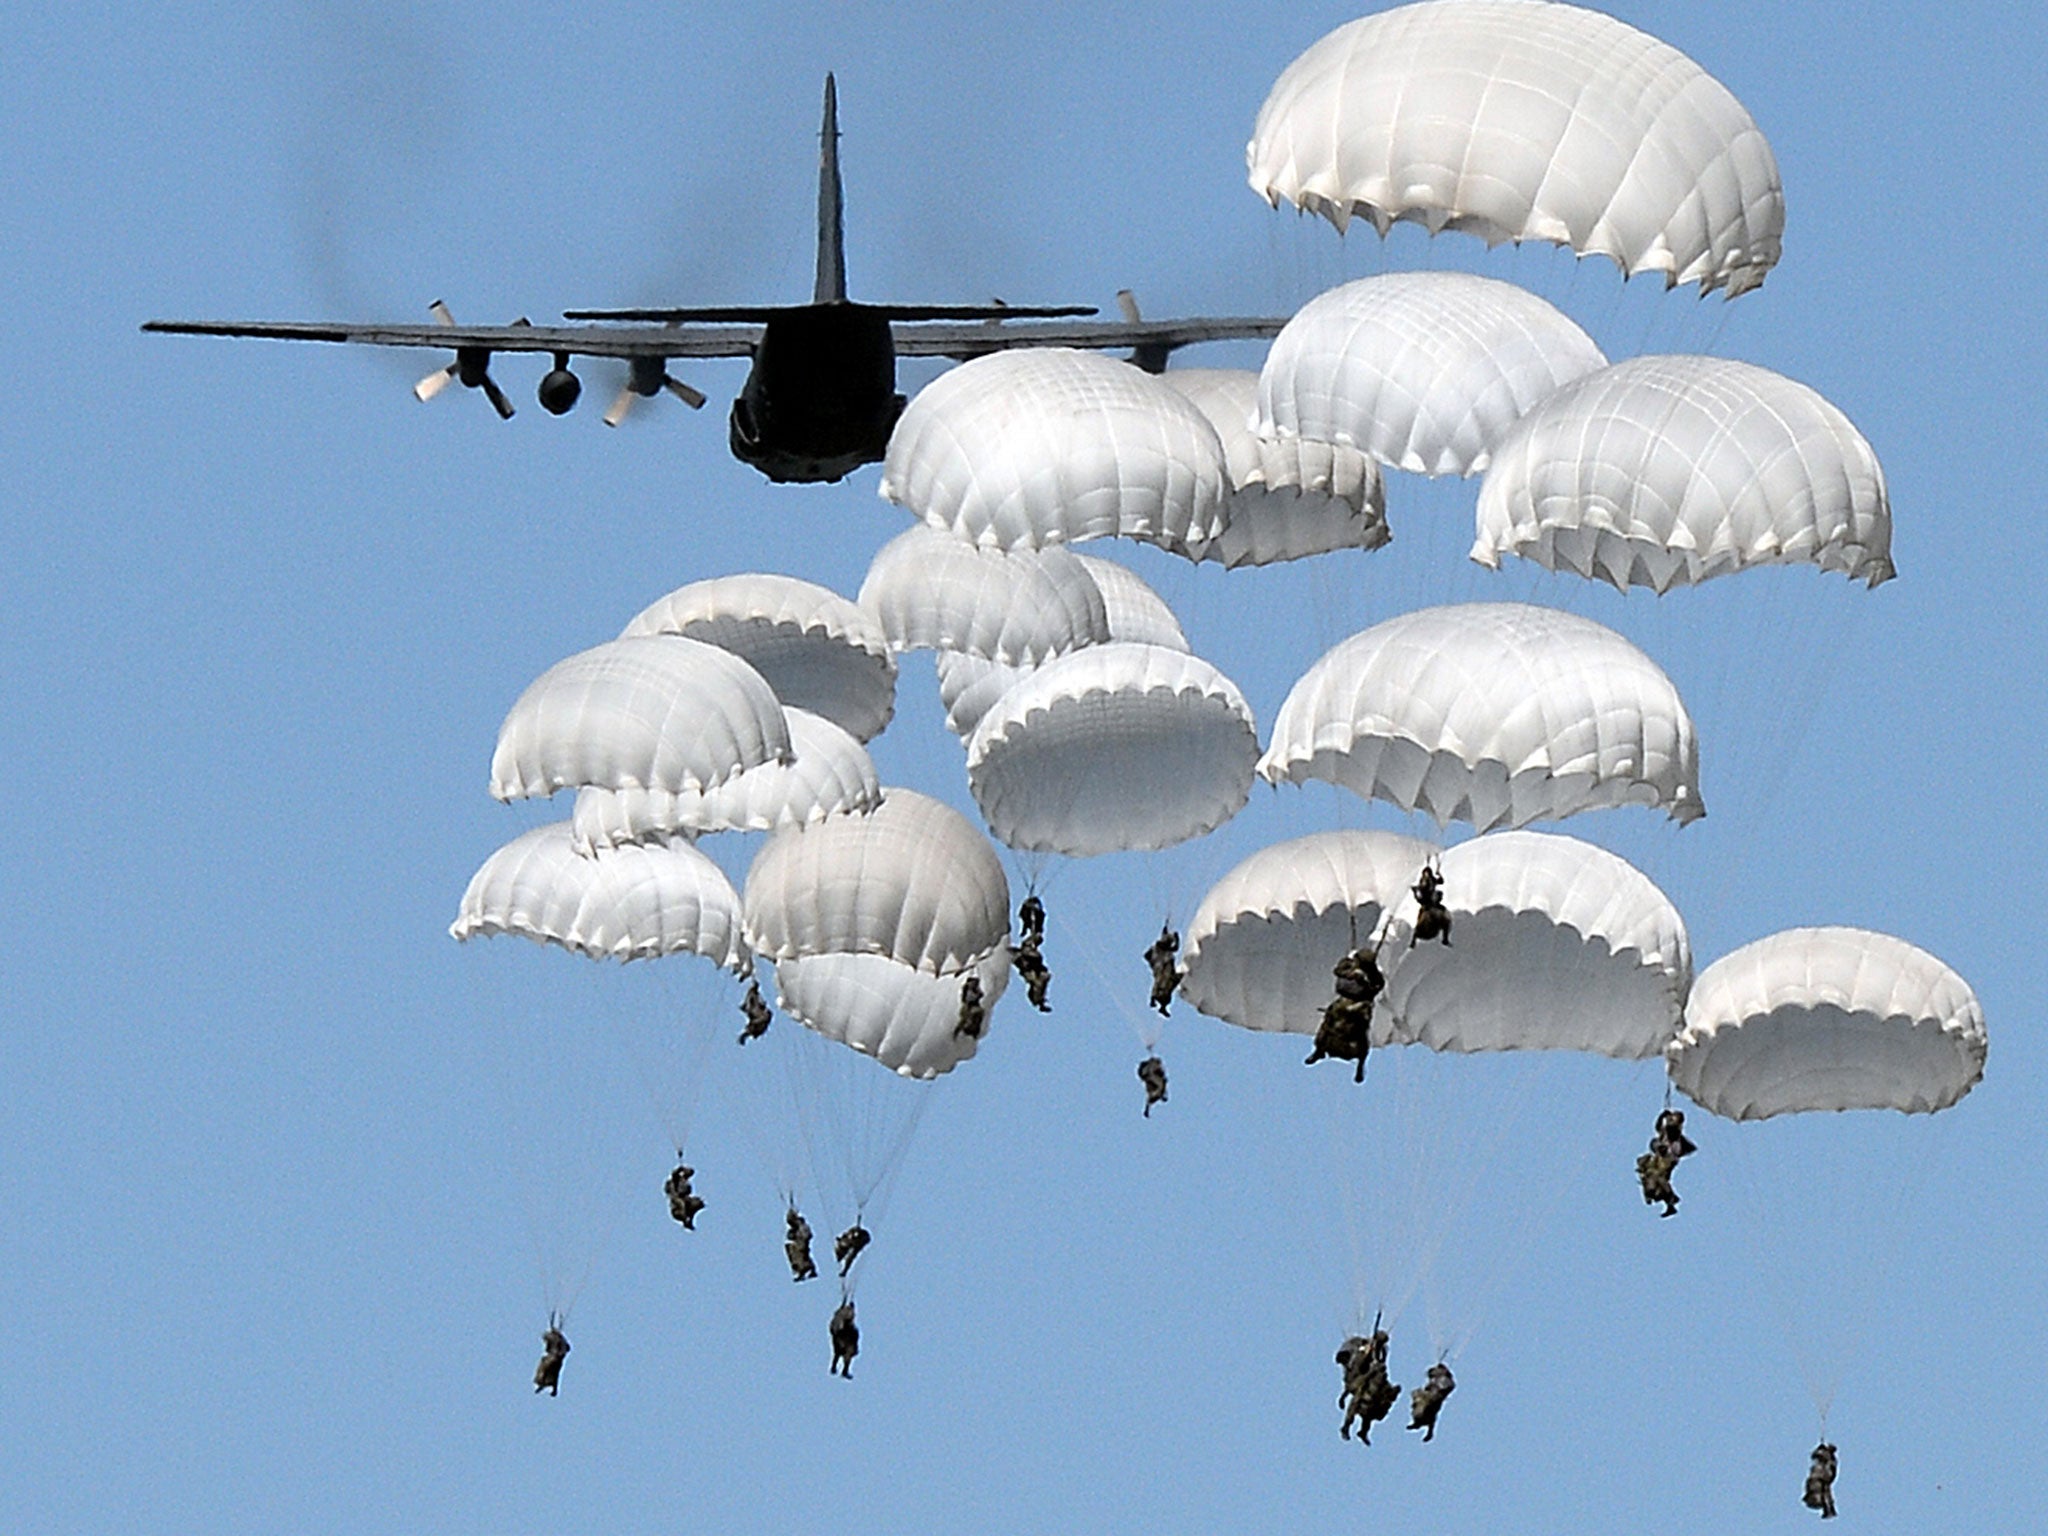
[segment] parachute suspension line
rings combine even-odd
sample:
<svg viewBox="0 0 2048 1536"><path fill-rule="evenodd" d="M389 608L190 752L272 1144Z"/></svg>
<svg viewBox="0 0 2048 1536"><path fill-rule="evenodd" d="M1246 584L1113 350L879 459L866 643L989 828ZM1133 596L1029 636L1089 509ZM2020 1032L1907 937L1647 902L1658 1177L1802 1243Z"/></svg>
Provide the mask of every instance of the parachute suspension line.
<svg viewBox="0 0 2048 1536"><path fill-rule="evenodd" d="M575 1275L559 1288L559 1302L551 1307L562 1324L566 1322L593 1270L598 1256L608 1246L624 1208L624 1199L615 1197L596 1244L589 1251Z"/></svg>
<svg viewBox="0 0 2048 1536"><path fill-rule="evenodd" d="M754 1060L742 1069L755 1086L739 1117L755 1160L769 1178L786 1209L801 1209L802 1171L810 1150L803 1132L802 1105L793 1058L796 1047L795 1036L808 1032L797 1020L783 1018L784 1029L772 1029L761 1041L746 1048ZM772 1067L759 1061L758 1052L773 1057ZM814 1187L819 1183L813 1168L810 1178Z"/></svg>
<svg viewBox="0 0 2048 1536"><path fill-rule="evenodd" d="M1141 1010L1132 1007L1129 998L1131 988L1113 984L1092 948L1082 943L1072 928L1066 923L1062 908L1049 911L1049 924L1058 931L1061 941L1061 957L1063 964L1066 954L1079 954L1092 976L1101 997L1109 1000L1138 1038L1141 1048L1149 1055L1155 1053L1167 1019L1148 1008Z"/></svg>
<svg viewBox="0 0 2048 1536"><path fill-rule="evenodd" d="M1440 1361L1457 1360L1480 1330L1497 1299L1522 1268L1568 1193L1579 1186L1599 1139L1581 1136L1572 1138L1564 1165L1552 1171L1532 1197L1513 1200L1510 1220L1488 1248L1488 1261L1462 1308L1462 1322L1439 1321L1432 1307L1431 1334ZM1509 1111L1490 1147L1475 1164L1465 1199L1472 1198L1485 1171L1500 1165L1502 1147L1523 1125L1531 1105L1559 1066L1559 1052L1512 1053L1516 1056L1536 1059L1500 1063L1517 1069L1515 1087L1508 1097ZM1624 1104L1634 1096L1625 1091L1617 1095L1616 1104Z"/></svg>
<svg viewBox="0 0 2048 1536"><path fill-rule="evenodd" d="M1731 1158L1743 1204L1741 1224L1753 1262L1764 1274L1779 1322L1823 1427L1850 1365L1865 1352L1904 1249L1904 1237L1936 1166L1946 1166L1947 1120L1941 1115L1901 1115L1891 1111L1865 1111L1852 1114L1783 1117L1798 1122L1820 1118L1832 1124L1806 1127L1818 1135L1849 1128L1861 1121L1902 1144L1886 1164L1880 1231L1868 1224L1851 1238L1857 1242L1857 1263L1847 1270L1835 1263L1836 1243L1802 1264L1797 1254L1766 1252L1764 1231L1770 1204L1755 1137L1730 1136L1737 1149ZM1863 1198L1874 1171L1863 1151L1837 1146L1820 1158L1807 1157L1795 1176L1799 1210L1793 1228L1802 1235L1835 1232L1837 1211L1846 1201ZM1788 1276L1808 1275L1811 1295L1795 1298ZM1780 1187L1795 1180L1784 1170L1771 1170L1780 1175ZM1746 1129L1761 1130L1772 1124L1767 1121Z"/></svg>
<svg viewBox="0 0 2048 1536"><path fill-rule="evenodd" d="M1754 1271L1763 1277L1782 1336L1820 1420L1823 1425L1835 1392L1816 1347L1814 1329L1801 1327L1801 1308L1788 1289L1783 1266L1764 1249L1764 1198L1756 1169L1748 1164L1749 1149L1742 1145L1744 1137L1728 1137L1728 1161L1734 1170L1746 1220L1739 1223Z"/></svg>
<svg viewBox="0 0 2048 1536"><path fill-rule="evenodd" d="M511 1173L543 1303L551 1314L566 1319L609 1241L630 1196L633 1135L621 1133L622 1118L609 1111L626 1085L613 1073L601 1073L599 1057L617 1067L613 1048L591 1041L587 1013L615 1003L604 984L617 982L621 968L506 934L466 943L474 1039L484 1042L496 1098L500 1158L510 1148Z"/></svg>
<svg viewBox="0 0 2048 1536"><path fill-rule="evenodd" d="M1005 846L1003 850L1009 854L1013 867L1025 889L1027 896L1049 894L1065 861L1052 853L1015 850Z"/></svg>
<svg viewBox="0 0 2048 1536"><path fill-rule="evenodd" d="M636 982L659 995L659 1007L636 1008L607 988L608 1033L617 1040L640 1084L653 1117L680 1162L684 1157L719 1026L707 1017L713 1000L727 1002L723 974L704 961L697 985L685 984L682 970L657 970L664 960L679 965L698 961L698 957L677 955L630 962L621 967L619 991Z"/></svg>
<svg viewBox="0 0 2048 1536"><path fill-rule="evenodd" d="M1337 1086L1351 1091L1352 1084L1337 1084L1332 1080L1323 1087L1333 1184L1341 1194L1340 1205L1346 1234L1352 1295L1351 1328L1361 1332L1368 1307L1374 1306L1373 1291L1382 1293L1374 1314L1375 1329L1382 1313L1387 1280L1375 1263L1367 1233L1365 1213L1367 1159L1363 1156L1363 1141L1355 1132L1347 1139L1346 1114L1358 1114L1355 1091L1336 1093Z"/></svg>
<svg viewBox="0 0 2048 1536"><path fill-rule="evenodd" d="M1703 355L1719 356L1722 342L1727 329L1731 311L1731 301L1723 301L1719 306L1719 316L1699 349Z"/></svg>
<svg viewBox="0 0 2048 1536"><path fill-rule="evenodd" d="M903 1157L929 1102L931 1084L899 1077L873 1060L806 1029L789 1058L801 1125L824 1213L833 1226L865 1225L865 1216L885 1211Z"/></svg>
<svg viewBox="0 0 2048 1536"><path fill-rule="evenodd" d="M1759 826L1775 811L1814 735L1813 722L1830 677L1828 665L1792 662L1766 681L1755 670L1709 669L1699 689L1702 706L1694 714L1703 731L1720 726L1714 759L1725 766L1709 780L1703 741L1702 788L1712 816L1723 816L1723 828ZM1784 588L1807 577L1823 582L1844 580L1833 572L1770 566L1725 577L1734 583L1760 577L1769 587L1753 584L1756 596L1733 616L1729 628L1776 637L1772 648L1785 658L1860 655L1868 605L1856 589L1835 593L1834 611L1818 611L1812 602L1789 597ZM1726 856L1703 863L1704 889L1693 901L1699 910L1726 910L1731 897L1760 876L1752 862L1729 849ZM1731 742L1745 743L1731 754ZM1771 877L1768 861L1761 877Z"/></svg>
<svg viewBox="0 0 2048 1536"><path fill-rule="evenodd" d="M931 1084L898 1078L890 1085L893 1091L907 1090L911 1098L911 1109L877 1140L870 1139L870 1148L879 1151L878 1159L863 1176L856 1190L856 1211L863 1214L872 1204L879 1214L886 1207L905 1153L920 1124L932 1094Z"/></svg>

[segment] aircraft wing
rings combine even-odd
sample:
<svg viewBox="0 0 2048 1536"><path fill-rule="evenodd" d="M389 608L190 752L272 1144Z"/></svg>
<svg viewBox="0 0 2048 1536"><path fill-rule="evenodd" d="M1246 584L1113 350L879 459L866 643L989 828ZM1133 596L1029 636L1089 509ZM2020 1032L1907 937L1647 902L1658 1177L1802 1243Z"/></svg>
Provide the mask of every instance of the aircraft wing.
<svg viewBox="0 0 2048 1536"><path fill-rule="evenodd" d="M591 325L482 327L444 324L356 325L312 322L149 321L143 325L144 332L323 342L495 353L535 353L623 359L723 358L748 356L763 332L760 325L705 327Z"/></svg>
<svg viewBox="0 0 2048 1536"><path fill-rule="evenodd" d="M895 343L899 356L935 356L964 360L999 350L1029 347L1064 347L1093 350L1129 348L1141 356L1161 357L1180 347L1206 341L1273 338L1285 324L1287 317L1202 317L1174 320L1081 321L1022 324L996 319L976 324L900 324L894 327Z"/></svg>

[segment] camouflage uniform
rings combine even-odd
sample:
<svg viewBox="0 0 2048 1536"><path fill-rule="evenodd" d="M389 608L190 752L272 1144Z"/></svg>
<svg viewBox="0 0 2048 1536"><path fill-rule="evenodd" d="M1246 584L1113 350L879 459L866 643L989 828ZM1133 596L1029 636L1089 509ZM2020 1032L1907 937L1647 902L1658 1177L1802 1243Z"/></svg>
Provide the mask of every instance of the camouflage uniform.
<svg viewBox="0 0 2048 1536"><path fill-rule="evenodd" d="M1153 1106L1167 1101L1167 1075L1162 1060L1155 1054L1149 1056L1137 1066L1137 1075L1144 1086L1147 1095L1143 1115L1148 1119Z"/></svg>
<svg viewBox="0 0 2048 1536"><path fill-rule="evenodd" d="M1170 1015L1170 1003L1182 976L1177 960L1180 939L1169 924L1163 924L1160 936L1143 954L1152 974L1150 1006L1164 1016Z"/></svg>
<svg viewBox="0 0 2048 1536"><path fill-rule="evenodd" d="M535 1393L545 1391L552 1395L558 1395L559 1378L562 1366L571 1347L557 1323L551 1322L543 1335L544 1350L534 1376Z"/></svg>
<svg viewBox="0 0 2048 1536"><path fill-rule="evenodd" d="M1373 1005L1386 984L1372 953L1361 948L1341 958L1333 969L1335 995L1324 1011L1306 1065L1328 1058L1354 1061L1357 1065L1354 1081L1361 1082L1371 1045L1370 1034Z"/></svg>
<svg viewBox="0 0 2048 1536"><path fill-rule="evenodd" d="M986 1014L983 988L979 977L969 973L962 982L958 1020L954 1031L955 1037L980 1039L986 1029Z"/></svg>
<svg viewBox="0 0 2048 1536"><path fill-rule="evenodd" d="M855 1309L852 1300L845 1300L833 1313L828 1326L833 1354L830 1373L850 1379L850 1365L859 1352L859 1332L855 1319Z"/></svg>
<svg viewBox="0 0 2048 1536"><path fill-rule="evenodd" d="M668 1200L672 1217L686 1229L693 1230L696 1216L705 1206L705 1201L693 1192L691 1184L695 1170L686 1164L679 1163L664 1182L664 1191Z"/></svg>
<svg viewBox="0 0 2048 1536"><path fill-rule="evenodd" d="M1425 1385L1413 1391L1411 1395L1411 1417L1410 1430L1423 1429L1425 1443L1433 1438L1437 1418L1443 1403L1455 1388L1455 1380L1448 1366L1441 1361L1430 1368Z"/></svg>
<svg viewBox="0 0 2048 1536"><path fill-rule="evenodd" d="M1824 1440L1812 1452L1810 1468L1806 1478L1802 1502L1808 1507L1818 1511L1823 1519L1835 1517L1837 1513L1832 1493L1832 1486L1838 1471L1836 1447Z"/></svg>
<svg viewBox="0 0 2048 1536"><path fill-rule="evenodd" d="M744 1044L763 1035L772 1021L774 1016L762 996L758 982L752 982L740 1005L746 1021L738 1037L739 1043Z"/></svg>
<svg viewBox="0 0 2048 1536"><path fill-rule="evenodd" d="M808 1221L792 1206L786 1213L786 1230L785 1253L792 1272L793 1281L800 1282L817 1277L817 1271L811 1250L813 1234Z"/></svg>

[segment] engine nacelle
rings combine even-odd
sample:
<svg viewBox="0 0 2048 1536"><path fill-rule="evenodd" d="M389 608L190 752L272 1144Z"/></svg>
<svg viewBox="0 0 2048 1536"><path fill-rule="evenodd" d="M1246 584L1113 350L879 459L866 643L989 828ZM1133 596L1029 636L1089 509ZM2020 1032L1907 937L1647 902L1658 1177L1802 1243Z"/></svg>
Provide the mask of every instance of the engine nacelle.
<svg viewBox="0 0 2048 1536"><path fill-rule="evenodd" d="M544 410L558 416L566 413L574 407L580 398L582 386L577 376L565 366L557 366L542 377L537 390L537 398Z"/></svg>

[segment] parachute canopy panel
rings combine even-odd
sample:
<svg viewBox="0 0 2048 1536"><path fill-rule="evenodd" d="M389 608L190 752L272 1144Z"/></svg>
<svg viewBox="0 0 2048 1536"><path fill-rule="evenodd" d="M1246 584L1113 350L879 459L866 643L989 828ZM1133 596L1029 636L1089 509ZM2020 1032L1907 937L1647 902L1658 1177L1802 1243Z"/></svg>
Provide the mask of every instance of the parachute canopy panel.
<svg viewBox="0 0 2048 1536"><path fill-rule="evenodd" d="M1126 565L1104 557L1076 552L1075 557L1094 581L1103 599L1107 631L1104 639L1145 643L1182 651L1190 650L1184 632L1170 608L1154 589Z"/></svg>
<svg viewBox="0 0 2048 1536"><path fill-rule="evenodd" d="M978 547L948 532L920 524L891 539L872 559L858 599L897 650L921 648L962 652L1013 665L1028 665L1110 637L1104 598L1085 566L1065 548L1009 551Z"/></svg>
<svg viewBox="0 0 2048 1536"><path fill-rule="evenodd" d="M1500 445L1480 491L1473 560L1497 568L1503 552L1523 556L1547 568L1660 591L1757 565L1808 562L1875 586L1895 574L1890 557L1891 519L1884 478L1873 449L1842 412L1809 387L1754 365L1713 357L1655 356L1632 359L1570 383L1521 419Z"/></svg>
<svg viewBox="0 0 2048 1536"><path fill-rule="evenodd" d="M1029 348L990 353L951 369L916 394L902 414L888 444L879 492L926 521L972 543L999 549L1021 549L1114 536L1137 538L1179 552L1220 534L1228 485L1222 445L1205 417L1182 396L1126 362L1089 352Z"/></svg>
<svg viewBox="0 0 2048 1536"><path fill-rule="evenodd" d="M1258 772L1273 783L1321 778L1446 823L1462 819L1482 831L1629 803L1660 807L1681 824L1701 816L1696 742L1691 720L1669 678L1633 644L1604 626L1563 611L1517 604L1467 604L1424 609L1395 617L1340 643L1310 668L1284 701Z"/></svg>
<svg viewBox="0 0 2048 1536"><path fill-rule="evenodd" d="M736 654L758 670L782 703L832 720L863 743L881 733L893 713L896 664L885 634L860 605L822 586L778 573L744 573L691 583L652 604L629 623L623 635L674 634L709 643Z"/></svg>
<svg viewBox="0 0 2048 1536"><path fill-rule="evenodd" d="M1230 487L1224 531L1214 539L1189 545L1188 556L1232 569L1290 561L1347 548L1376 549L1388 542L1380 468L1357 447L1338 442L1260 435L1255 431L1259 374L1248 370L1170 369L1159 377L1194 403L1216 429L1224 447Z"/></svg>
<svg viewBox="0 0 2048 1536"><path fill-rule="evenodd" d="M1284 70L1260 110L1247 153L1250 186L1271 204L1287 201L1344 229L1353 217L1365 217L1384 235L1397 220L1469 232L1491 243L1536 239L1611 258L1627 273L1662 271L1668 282L1741 293L1761 283L1781 252L1785 205L1775 156L1750 115L1727 89L1680 51L1607 15L1545 0L1427 0L1349 22L1313 45Z"/></svg>
<svg viewBox="0 0 2048 1536"><path fill-rule="evenodd" d="M1886 1109L1918 1114L1945 1109L1966 1095L1983 1075L1988 1038L1981 1008L1969 985L1943 962L1903 940L1851 927L1793 929L1756 941L1718 960L1699 975L1687 1004L1684 1027L1665 1052L1672 1082L1702 1107L1731 1119L1748 1120L1799 1112Z"/></svg>
<svg viewBox="0 0 2048 1536"><path fill-rule="evenodd" d="M1402 951L1388 962L1385 999L1393 1040L1457 1052L1533 1049L1571 1050L1638 1060L1660 1054L1678 1029L1693 965L1685 927L1673 904L1644 874L1604 849L1568 836L1513 830L1475 838L1445 851L1441 858L1442 899L1453 918L1454 944L1423 943Z"/></svg>
<svg viewBox="0 0 2048 1536"><path fill-rule="evenodd" d="M747 771L708 791L579 789L572 821L578 852L677 835L693 836L722 831L768 831L786 823L815 821L830 815L870 811L883 799L877 771L866 749L854 736L829 719L792 706L784 710L794 758L787 764L769 763Z"/></svg>
<svg viewBox="0 0 2048 1536"><path fill-rule="evenodd" d="M502 800L550 795L563 787L644 788L678 792L712 787L749 768L789 759L790 743L782 706L762 677L740 658L709 644L668 634L617 640L574 655L550 668L521 694L501 726L492 765L491 794Z"/></svg>
<svg viewBox="0 0 2048 1536"><path fill-rule="evenodd" d="M1338 960L1355 949L1383 941L1390 954L1406 941L1412 925L1396 913L1422 869L1439 855L1435 844L1389 832L1348 830L1316 833L1259 850L1230 871L1203 897L1188 927L1182 994L1203 1013L1249 1029L1314 1034L1333 993L1332 970ZM1375 1020L1374 1043L1386 1040L1386 1014Z"/></svg>
<svg viewBox="0 0 2048 1536"><path fill-rule="evenodd" d="M771 835L748 872L743 901L748 938L755 950L776 961L827 953L874 953L937 974L961 971L1005 941L1009 927L1009 891L999 858L989 842L960 812L912 790L888 786L882 805L866 815L832 817L812 824L787 826Z"/></svg>
<svg viewBox="0 0 2048 1536"><path fill-rule="evenodd" d="M1256 407L1260 434L1347 444L1388 465L1424 475L1471 475L1485 468L1493 446L1519 418L1561 386L1605 366L1607 358L1581 328L1549 303L1511 284L1462 272L1395 272L1342 284L1311 299L1278 334L1259 377Z"/></svg>
<svg viewBox="0 0 2048 1536"><path fill-rule="evenodd" d="M1236 814L1247 801L1259 753L1254 719L1239 690L1211 664L1184 651L1118 640L1078 651L1025 674L993 702L967 743L969 787L996 837L1015 850L1080 856L1163 848L1203 835Z"/></svg>
<svg viewBox="0 0 2048 1536"><path fill-rule="evenodd" d="M936 975L874 953L815 954L778 962L776 971L780 1008L814 1030L876 1060L904 1077L928 1079L941 1075L977 1053L979 1037L959 1030L962 987L969 974L981 980L983 1009L990 1012L1008 985L1011 970L1009 948L1000 945L962 974Z"/></svg>
<svg viewBox="0 0 2048 1536"><path fill-rule="evenodd" d="M620 847L586 857L575 850L568 821L535 828L494 853L471 879L450 932L457 939L513 933L590 957L627 960L693 952L739 974L751 969L751 958L743 942L740 901L722 871L688 841Z"/></svg>

